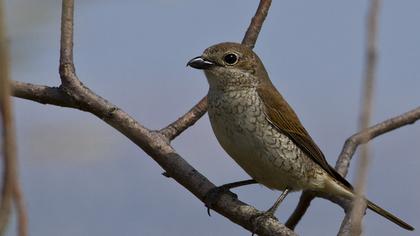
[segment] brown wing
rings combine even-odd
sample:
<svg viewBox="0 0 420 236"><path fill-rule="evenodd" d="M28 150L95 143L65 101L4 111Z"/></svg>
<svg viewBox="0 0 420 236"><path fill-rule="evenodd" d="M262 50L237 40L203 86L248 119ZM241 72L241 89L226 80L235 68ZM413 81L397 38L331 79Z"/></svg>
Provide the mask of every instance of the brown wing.
<svg viewBox="0 0 420 236"><path fill-rule="evenodd" d="M295 113L285 100L283 99L281 95L271 83L264 83L264 85L256 89L265 106L265 114L269 122L282 133L286 135L309 157L332 176L344 185L352 189L351 184L332 168L327 162L323 153L315 143L303 126Z"/></svg>

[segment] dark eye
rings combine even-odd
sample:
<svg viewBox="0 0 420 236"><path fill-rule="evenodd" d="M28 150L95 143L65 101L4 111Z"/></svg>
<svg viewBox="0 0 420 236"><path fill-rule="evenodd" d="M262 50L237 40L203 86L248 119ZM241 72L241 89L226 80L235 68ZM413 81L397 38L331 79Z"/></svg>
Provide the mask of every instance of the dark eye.
<svg viewBox="0 0 420 236"><path fill-rule="evenodd" d="M233 54L234 53L228 53L230 54L226 54L224 57L224 61L228 64L231 65L235 64L238 60L238 59L237 55Z"/></svg>

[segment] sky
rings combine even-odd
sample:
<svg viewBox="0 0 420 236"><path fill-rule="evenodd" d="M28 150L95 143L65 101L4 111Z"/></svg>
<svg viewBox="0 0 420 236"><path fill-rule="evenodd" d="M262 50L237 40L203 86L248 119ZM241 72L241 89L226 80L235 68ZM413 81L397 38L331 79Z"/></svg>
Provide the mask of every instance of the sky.
<svg viewBox="0 0 420 236"><path fill-rule="evenodd" d="M215 212L208 218L204 204L173 180L161 176L163 171L152 159L125 137L92 115L76 110L15 99L20 175L29 211L29 228L31 235L55 236L88 235L249 235L246 231ZM187 60L199 55L207 46L226 41L240 42L258 4L256 0L205 1L193 0L102 1L76 1L74 58L79 78L94 91L120 107L150 129L160 129L187 111L207 93L208 85L202 72L185 67ZM311 135L333 165L347 137L356 132L360 105L364 59L365 23L368 1L294 1L274 0L254 50L261 58L274 84L293 107ZM420 17L420 1L384 1L380 17L378 73L375 90L373 124L418 107L420 99L420 31L416 30ZM420 192L418 185L420 162L420 124L416 123L379 137L372 141L372 156L367 185L367 197L403 219L420 229ZM58 66L59 50L60 0L6 0L7 17L12 59L12 80L55 86L59 85ZM218 145L206 115L173 142L175 149L194 167L218 185L249 178ZM301 235L336 235L344 214L341 207L317 198L295 231ZM234 189L240 199L262 210L268 209L281 193L256 185ZM367 212L364 223L366 235L416 235L400 228L372 212ZM297 203L300 194L292 193L282 204L277 213L279 220L285 222ZM357 154L350 168L348 179L353 183ZM7 235L16 235L13 221Z"/></svg>

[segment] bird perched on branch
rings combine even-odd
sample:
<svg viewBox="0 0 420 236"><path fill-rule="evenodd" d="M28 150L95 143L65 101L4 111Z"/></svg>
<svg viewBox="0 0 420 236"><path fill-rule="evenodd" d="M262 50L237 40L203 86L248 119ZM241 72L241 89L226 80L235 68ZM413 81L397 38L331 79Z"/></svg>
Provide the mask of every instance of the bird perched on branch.
<svg viewBox="0 0 420 236"><path fill-rule="evenodd" d="M208 112L212 128L220 144L224 149L255 181L271 189L279 190L283 192L276 202L264 215L272 217L280 203L290 191L307 190L329 194L352 200L355 196L352 185L333 169L327 162L323 154L303 126L293 110L272 84L261 60L249 47L236 43L222 43L207 48L202 55L189 61L187 65L204 71L209 84L208 99ZM373 203L367 200L367 207L407 230L413 230L414 228L400 219Z"/></svg>

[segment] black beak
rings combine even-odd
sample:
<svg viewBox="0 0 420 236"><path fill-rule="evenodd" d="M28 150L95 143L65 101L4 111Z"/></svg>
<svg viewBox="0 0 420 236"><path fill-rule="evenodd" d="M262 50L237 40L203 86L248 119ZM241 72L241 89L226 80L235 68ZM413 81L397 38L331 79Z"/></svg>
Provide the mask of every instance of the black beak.
<svg viewBox="0 0 420 236"><path fill-rule="evenodd" d="M190 60L187 64L187 66L190 66L197 69L201 69L203 70L208 69L214 65L214 63L205 59L204 59L200 56L199 56Z"/></svg>

